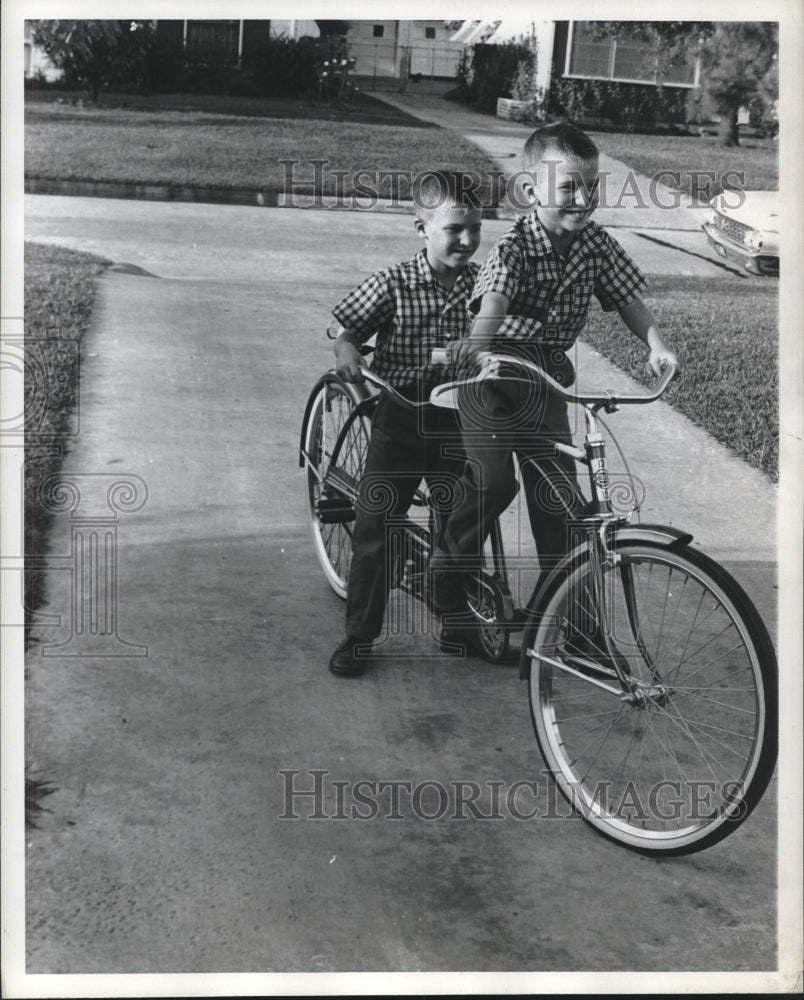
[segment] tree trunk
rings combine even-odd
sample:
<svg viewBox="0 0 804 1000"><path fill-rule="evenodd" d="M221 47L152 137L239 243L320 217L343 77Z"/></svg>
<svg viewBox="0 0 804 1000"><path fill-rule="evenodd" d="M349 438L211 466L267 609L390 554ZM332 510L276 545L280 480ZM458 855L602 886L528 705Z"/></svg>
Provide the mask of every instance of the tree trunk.
<svg viewBox="0 0 804 1000"><path fill-rule="evenodd" d="M719 128L719 144L728 147L739 146L738 108L735 107L726 109L721 112L721 118Z"/></svg>

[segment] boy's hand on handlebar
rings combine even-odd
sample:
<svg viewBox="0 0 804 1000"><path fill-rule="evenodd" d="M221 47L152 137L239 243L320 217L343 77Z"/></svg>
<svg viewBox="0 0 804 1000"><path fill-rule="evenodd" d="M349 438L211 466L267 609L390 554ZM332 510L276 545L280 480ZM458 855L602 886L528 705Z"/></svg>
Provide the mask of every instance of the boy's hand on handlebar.
<svg viewBox="0 0 804 1000"><path fill-rule="evenodd" d="M682 366L677 356L671 351L666 348L651 350L648 361L648 365L656 376L660 376L666 367L673 366L676 368L676 377L681 371Z"/></svg>
<svg viewBox="0 0 804 1000"><path fill-rule="evenodd" d="M336 356L335 370L337 375L347 382L363 382L364 378L361 369L363 362L363 358L358 348L353 344L347 341L336 342L335 352Z"/></svg>
<svg viewBox="0 0 804 1000"><path fill-rule="evenodd" d="M460 371L473 371L481 362L483 353L488 351L488 346L482 342L470 339L454 340L446 345L450 363Z"/></svg>

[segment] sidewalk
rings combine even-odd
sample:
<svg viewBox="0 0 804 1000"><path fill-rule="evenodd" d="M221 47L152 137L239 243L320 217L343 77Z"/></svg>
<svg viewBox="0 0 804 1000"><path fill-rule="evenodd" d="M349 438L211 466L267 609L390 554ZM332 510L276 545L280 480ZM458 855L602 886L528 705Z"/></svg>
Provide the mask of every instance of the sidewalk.
<svg viewBox="0 0 804 1000"><path fill-rule="evenodd" d="M28 196L26 236L102 254L120 266L105 273L82 360L80 435L68 453L61 478L107 501L119 496L113 587L104 593L115 611L111 653L94 650L100 638L84 631L81 648L63 646L77 631L71 573L51 571L40 641L27 658L28 765L57 788L27 848L28 968L30 973L371 972L617 970L770 969L775 959L775 811L772 793L728 845L699 864L642 863L636 879L633 855L598 839L580 822L334 822L334 782L501 782L535 779L539 803L551 794L532 735L527 694L514 668L446 657L399 600L400 632L388 638L388 659L355 684L331 676L325 664L343 629L343 604L329 591L313 553L303 474L296 462L303 407L315 377L332 363L332 346L324 334L332 303L381 260L402 259L419 246L409 216ZM637 416L616 416L618 438L648 489L642 519L691 529L697 545L729 564L770 622L775 616L774 487L662 401ZM630 380L583 345L578 354L579 381L615 389ZM88 529L64 504L51 537L53 558L70 555L73 534ZM310 821L313 773L327 775L326 816ZM141 484L139 508L119 492L126 483ZM298 820L287 812L287 774L292 776ZM506 224L497 219L484 228L484 248Z"/></svg>
<svg viewBox="0 0 804 1000"><path fill-rule="evenodd" d="M641 230L693 231L700 234L703 209L682 204L675 208L661 207L675 205L680 196L666 186L635 172L627 165L601 152L600 157L601 176L605 178L605 193L601 196L611 207L599 207L595 213L595 221L606 227L622 227ZM531 127L486 115L439 96L382 92L372 95L401 110L446 129L455 131L482 149L508 179L521 168L521 154L525 141L532 131ZM519 214L510 205L507 211L513 216ZM689 197L683 196L681 200L689 203Z"/></svg>

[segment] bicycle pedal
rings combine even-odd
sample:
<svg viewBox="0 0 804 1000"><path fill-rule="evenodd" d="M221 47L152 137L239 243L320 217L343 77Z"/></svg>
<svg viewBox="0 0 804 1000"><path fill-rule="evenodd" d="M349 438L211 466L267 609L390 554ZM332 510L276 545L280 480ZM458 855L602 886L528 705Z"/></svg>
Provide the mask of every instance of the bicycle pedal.
<svg viewBox="0 0 804 1000"><path fill-rule="evenodd" d="M315 504L317 516L322 524L332 524L349 523L355 520L356 515L354 505L346 498L337 497L320 499Z"/></svg>

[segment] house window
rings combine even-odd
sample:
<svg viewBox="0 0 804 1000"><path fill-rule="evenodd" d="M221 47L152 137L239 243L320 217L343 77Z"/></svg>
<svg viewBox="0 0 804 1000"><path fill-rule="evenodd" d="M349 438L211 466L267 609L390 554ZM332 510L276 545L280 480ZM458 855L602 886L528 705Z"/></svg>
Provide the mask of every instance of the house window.
<svg viewBox="0 0 804 1000"><path fill-rule="evenodd" d="M380 24L375 24L373 27L373 37L380 38L384 36L384 25Z"/></svg>
<svg viewBox="0 0 804 1000"><path fill-rule="evenodd" d="M239 43L239 22L231 20L189 20L187 23L186 48L188 52L199 58L216 62L231 62L237 60Z"/></svg>
<svg viewBox="0 0 804 1000"><path fill-rule="evenodd" d="M656 83L654 58L655 44L648 35L642 40L629 38L619 39L611 38L595 39L593 22L571 22L571 39L568 47L566 75L629 82ZM688 86L694 86L696 69L694 63L688 63L671 67L665 72L664 82Z"/></svg>
<svg viewBox="0 0 804 1000"><path fill-rule="evenodd" d="M436 31L435 27L425 27L425 39L435 39L436 35Z"/></svg>

